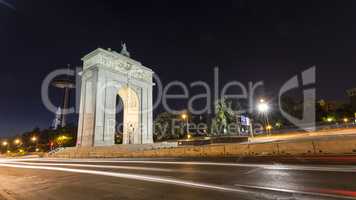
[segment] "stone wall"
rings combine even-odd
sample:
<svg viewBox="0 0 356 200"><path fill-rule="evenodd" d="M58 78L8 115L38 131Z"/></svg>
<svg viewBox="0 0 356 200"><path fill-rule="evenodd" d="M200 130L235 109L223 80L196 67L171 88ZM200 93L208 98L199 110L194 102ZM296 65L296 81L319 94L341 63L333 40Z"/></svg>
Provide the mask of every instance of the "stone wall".
<svg viewBox="0 0 356 200"><path fill-rule="evenodd" d="M162 145L158 147L152 147L154 146L138 149L132 149L116 147L78 148L68 148L62 151L48 156L50 157L73 158L105 158L124 157L122 158L139 157L145 158L150 157L230 157L253 156L300 156L323 155L341 155L356 154L356 139L342 138L344 139L324 140L289 142L272 143L250 144L221 144L200 146L178 147L171 147Z"/></svg>

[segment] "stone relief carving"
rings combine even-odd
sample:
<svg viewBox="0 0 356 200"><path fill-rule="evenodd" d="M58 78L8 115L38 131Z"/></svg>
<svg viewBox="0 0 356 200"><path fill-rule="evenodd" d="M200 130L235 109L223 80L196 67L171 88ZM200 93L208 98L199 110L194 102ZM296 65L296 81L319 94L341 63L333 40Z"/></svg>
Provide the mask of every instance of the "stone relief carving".
<svg viewBox="0 0 356 200"><path fill-rule="evenodd" d="M86 72L82 74L84 80L92 77L93 75L94 74L90 71L86 71Z"/></svg>
<svg viewBox="0 0 356 200"><path fill-rule="evenodd" d="M131 77L139 79L146 81L152 81L152 76L150 72L146 72L144 69L139 66L124 60L122 60L102 54L98 54L98 55L92 57L84 61L84 68L88 68L96 64L100 64L111 69L112 70L127 74Z"/></svg>

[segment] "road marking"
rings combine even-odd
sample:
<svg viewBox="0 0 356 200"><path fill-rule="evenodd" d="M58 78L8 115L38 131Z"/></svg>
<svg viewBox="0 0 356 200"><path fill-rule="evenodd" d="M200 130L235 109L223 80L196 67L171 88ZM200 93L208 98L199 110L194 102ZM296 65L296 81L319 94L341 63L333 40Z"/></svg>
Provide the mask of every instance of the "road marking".
<svg viewBox="0 0 356 200"><path fill-rule="evenodd" d="M241 188L262 190L268 191L279 192L296 194L303 195L315 196L326 197L341 199L350 199L355 200L356 198L354 197L348 196L344 196L333 194L321 193L313 192L301 191L288 189L276 188L268 187L256 186L237 184L234 185Z"/></svg>
<svg viewBox="0 0 356 200"><path fill-rule="evenodd" d="M159 161L137 160L105 160L83 159L63 160L59 159L22 159L19 161L34 161L57 162L62 162L66 163L70 162L87 163L128 163L133 164L131 163L142 164L158 164L181 165L200 165L213 166L246 167L252 167L264 169L275 170L286 170L307 171L313 171L336 172L356 172L356 167L347 166L347 167L338 166L338 167L313 166L290 165L274 164L253 164L231 163L207 162L183 161Z"/></svg>
<svg viewBox="0 0 356 200"><path fill-rule="evenodd" d="M0 166L5 167L17 168L30 169L36 169L57 171L77 173L106 176L113 177L129 179L144 181L162 183L177 185L192 187L206 189L216 190L228 192L249 193L245 190L238 189L209 184L195 182L169 178L164 178L156 176L140 175L127 173L111 172L104 171L88 170L79 169L65 168L56 167L36 166L25 165L9 164L4 164L3 162Z"/></svg>
<svg viewBox="0 0 356 200"><path fill-rule="evenodd" d="M176 170L169 169L157 168L151 167L153 168L143 167L124 166L106 165L99 165L81 164L76 164L58 163L42 163L24 162L6 162L11 164L11 163L24 165L41 166L65 166L78 167L95 168L114 169L122 169L137 170L150 171L169 172L175 171Z"/></svg>

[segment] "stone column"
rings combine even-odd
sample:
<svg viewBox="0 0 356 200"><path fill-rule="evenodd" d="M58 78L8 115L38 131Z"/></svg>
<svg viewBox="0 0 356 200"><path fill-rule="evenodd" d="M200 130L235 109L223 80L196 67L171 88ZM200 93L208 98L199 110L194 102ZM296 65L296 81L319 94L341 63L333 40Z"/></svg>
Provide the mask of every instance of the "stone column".
<svg viewBox="0 0 356 200"><path fill-rule="evenodd" d="M147 120L148 118L147 125L147 135L145 144L146 143L153 143L153 108L153 92L152 85L150 85L147 89Z"/></svg>
<svg viewBox="0 0 356 200"><path fill-rule="evenodd" d="M96 90L97 78L97 68L87 69L87 70L83 72L82 79L81 101L79 117L77 146L85 147L94 145L93 141L94 135L95 113Z"/></svg>
<svg viewBox="0 0 356 200"><path fill-rule="evenodd" d="M142 101L141 120L142 118L141 125L141 134L142 140L141 138L141 143L145 144L149 143L153 143L153 130L152 126L153 126L152 106L152 88L150 87L146 87L142 89Z"/></svg>

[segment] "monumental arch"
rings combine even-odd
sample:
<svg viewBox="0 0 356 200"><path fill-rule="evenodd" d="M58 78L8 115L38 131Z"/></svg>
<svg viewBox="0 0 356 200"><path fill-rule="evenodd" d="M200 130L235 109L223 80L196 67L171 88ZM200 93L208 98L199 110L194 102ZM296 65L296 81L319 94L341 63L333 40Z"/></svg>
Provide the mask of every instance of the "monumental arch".
<svg viewBox="0 0 356 200"><path fill-rule="evenodd" d="M83 71L81 74L81 90L79 120L78 124L77 147L108 146L114 145L115 133L117 124L115 116L119 109L116 105L117 98L121 98L123 105L123 144L142 144L153 143L153 129L152 102L153 72L152 70L144 66L139 62L132 59L124 43L121 52L119 53L110 49L106 50L99 48L83 57Z"/></svg>

